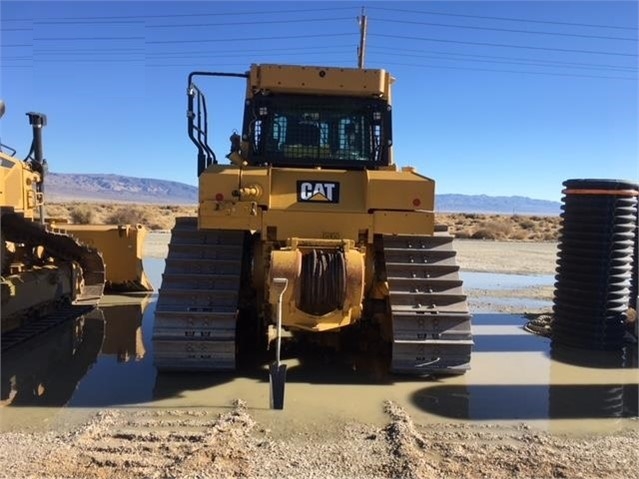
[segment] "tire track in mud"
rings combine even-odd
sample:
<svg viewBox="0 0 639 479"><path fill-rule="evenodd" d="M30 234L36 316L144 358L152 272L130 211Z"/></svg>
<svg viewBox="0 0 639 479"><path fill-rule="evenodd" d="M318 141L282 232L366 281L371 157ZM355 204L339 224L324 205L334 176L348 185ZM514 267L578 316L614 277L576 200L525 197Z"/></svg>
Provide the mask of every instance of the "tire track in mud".
<svg viewBox="0 0 639 479"><path fill-rule="evenodd" d="M134 411L111 410L100 413L82 428L65 439L62 446L55 451L40 468L46 475L69 477L100 478L126 477L131 478L208 477L248 477L256 475L251 466L250 455L253 449L251 432L256 423L248 414L244 403L237 401L232 410L216 417L205 411L186 410Z"/></svg>
<svg viewBox="0 0 639 479"><path fill-rule="evenodd" d="M65 434L18 434L0 435L0 457L5 459L0 476L10 478L27 477L108 479L115 478L218 478L222 477L291 478L404 478L409 479L477 477L506 478L568 477L589 478L599 477L622 478L631 477L639 462L636 445L639 440L639 427L588 437L575 437L539 432L525 424L511 425L461 423L415 424L407 412L394 402L386 401L383 408L389 419L385 426L337 421L327 417L326 427L305 428L295 423L285 425L275 433L256 423L242 401L236 400L232 408L222 414L200 409L181 409L105 410L98 413L85 425Z"/></svg>
<svg viewBox="0 0 639 479"><path fill-rule="evenodd" d="M389 450L389 462L387 466L388 477L399 477L409 479L422 479L439 476L438 471L433 465L439 462L437 456L430 451L428 442L417 430L408 414L401 408L390 400L384 404L384 411L390 418L390 422L384 429L385 436Z"/></svg>

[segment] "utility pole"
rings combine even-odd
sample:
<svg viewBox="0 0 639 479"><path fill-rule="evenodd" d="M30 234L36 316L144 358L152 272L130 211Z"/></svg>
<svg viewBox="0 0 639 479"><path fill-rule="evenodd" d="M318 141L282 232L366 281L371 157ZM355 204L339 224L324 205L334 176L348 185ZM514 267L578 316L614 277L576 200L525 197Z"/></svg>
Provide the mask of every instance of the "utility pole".
<svg viewBox="0 0 639 479"><path fill-rule="evenodd" d="M361 15L358 19L360 28L360 44L358 50L358 66L360 69L364 68L364 64L366 43L367 22L367 18L365 14L364 7L362 7L362 11Z"/></svg>

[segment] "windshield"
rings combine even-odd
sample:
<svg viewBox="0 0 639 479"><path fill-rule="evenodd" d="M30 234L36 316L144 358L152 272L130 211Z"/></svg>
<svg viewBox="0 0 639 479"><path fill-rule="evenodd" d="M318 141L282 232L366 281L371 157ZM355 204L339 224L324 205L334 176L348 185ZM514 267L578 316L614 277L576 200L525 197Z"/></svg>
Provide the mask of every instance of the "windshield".
<svg viewBox="0 0 639 479"><path fill-rule="evenodd" d="M305 166L372 167L387 164L387 154L390 143L390 117L387 104L381 100L356 98L282 95L257 96L246 111L245 131L252 146L252 164L281 164Z"/></svg>

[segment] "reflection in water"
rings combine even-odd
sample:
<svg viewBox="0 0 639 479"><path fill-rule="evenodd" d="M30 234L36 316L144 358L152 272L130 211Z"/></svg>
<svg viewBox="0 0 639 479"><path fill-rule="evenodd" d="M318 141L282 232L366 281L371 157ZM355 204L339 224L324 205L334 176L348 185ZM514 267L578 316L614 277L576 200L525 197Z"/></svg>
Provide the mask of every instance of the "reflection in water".
<svg viewBox="0 0 639 479"><path fill-rule="evenodd" d="M142 332L142 320L144 312L149 303L150 295L146 295L139 303L133 304L123 304L115 305L103 308L105 320L105 338L101 353L104 355L114 355L118 362L126 362L130 360L140 361L144 358L146 351L144 344Z"/></svg>
<svg viewBox="0 0 639 479"><path fill-rule="evenodd" d="M1 376L1 397L2 405L22 406L64 406L73 394L78 383L96 361L104 336L104 319L100 310L95 310L90 313L67 322L2 353Z"/></svg>
<svg viewBox="0 0 639 479"><path fill-rule="evenodd" d="M588 418L619 418L624 417L624 387L637 389L637 385L627 385L618 384L614 385L575 385L559 387L553 385L549 389L549 418L569 418L573 419ZM636 417L636 409L630 417Z"/></svg>
<svg viewBox="0 0 639 479"><path fill-rule="evenodd" d="M152 399L157 400L180 397L184 395L185 391L196 391L208 389L232 381L237 377L237 373L221 372L177 372L165 372L157 373L153 388Z"/></svg>
<svg viewBox="0 0 639 479"><path fill-rule="evenodd" d="M460 274L464 282L464 290L478 289L497 290L504 290L534 287L552 286L554 282L554 275L526 275L480 272L462 271Z"/></svg>
<svg viewBox="0 0 639 479"><path fill-rule="evenodd" d="M521 334L517 335L511 334L482 334L473 336L474 343L473 352L529 352L542 351L547 353L549 347L550 341L545 338L531 334Z"/></svg>
<svg viewBox="0 0 639 479"><path fill-rule="evenodd" d="M107 370L110 363L118 364L141 361L146 356L142 332L142 318L149 301L150 295L138 298L122 297L129 303L104 306L89 313L66 322L2 353L1 376L1 405L24 406L38 406L91 405L116 396L130 400L125 391L135 391L137 383L144 382L133 376L127 385L127 375ZM153 367L142 373L153 376Z"/></svg>
<svg viewBox="0 0 639 479"><path fill-rule="evenodd" d="M582 386L581 395L576 398L571 392L567 395L566 390L550 387L549 398L550 417L566 417L575 418L588 417L588 411L599 410L604 415L595 417L607 417L611 418L632 417L638 417L637 393L639 385L635 384L623 384L617 383L588 389ZM626 345L622 350L604 351L575 348L554 343L551 345L550 354L552 360L550 372L551 383L562 379L565 375L565 365L598 370L608 370L631 369L636 368L637 346Z"/></svg>
<svg viewBox="0 0 639 479"><path fill-rule="evenodd" d="M152 357L145 340L150 343L149 325L152 321L153 309L150 302L151 295L137 296L128 295L109 297L102 308L105 316L105 334L104 345L95 365L82 381L69 404L74 407L102 407L143 402L151 399L152 384L155 378L155 370L152 364Z"/></svg>
<svg viewBox="0 0 639 479"><path fill-rule="evenodd" d="M591 351L555 345L551 348L549 339L529 334L522 334L523 318L512 315L492 314L479 315L474 318L474 357L498 357L511 366L515 360L521 372L521 378L534 376L527 373L535 369L542 383L537 379L532 379L529 384L467 384L473 378L483 379L482 373L478 372L475 365L463 384L445 384L445 380L431 385L425 385L411 394L411 399L416 406L428 412L450 418L480 420L588 419L638 417L637 345L628 346L622 351ZM543 353L536 355L519 355L519 353Z"/></svg>
<svg viewBox="0 0 639 479"><path fill-rule="evenodd" d="M422 389L414 393L411 399L416 406L427 412L441 416L460 419L491 420L575 419L637 417L637 405L624 405L624 389L633 390L636 397L638 384L597 385L591 384L568 384L552 385L436 385Z"/></svg>
<svg viewBox="0 0 639 479"><path fill-rule="evenodd" d="M637 367L637 345L627 345L623 349L611 351L594 350L577 348L556 344L551 344L550 352L552 360L585 368L608 369L633 368Z"/></svg>
<svg viewBox="0 0 639 479"><path fill-rule="evenodd" d="M399 376L393 376L388 372L389 358L383 354L375 355L370 352L360 353L349 351L336 351L320 347L303 349L298 345L291 345L286 349L289 354L282 357L287 366L286 383L291 384L343 385L387 385L400 382L405 378ZM263 354L245 358L243 363L235 372L159 372L156 376L153 396L155 400L179 397L186 391L198 391L231 382L238 378L250 379L267 387L269 379L268 366L272 360ZM406 381L414 381L415 377L407 377Z"/></svg>

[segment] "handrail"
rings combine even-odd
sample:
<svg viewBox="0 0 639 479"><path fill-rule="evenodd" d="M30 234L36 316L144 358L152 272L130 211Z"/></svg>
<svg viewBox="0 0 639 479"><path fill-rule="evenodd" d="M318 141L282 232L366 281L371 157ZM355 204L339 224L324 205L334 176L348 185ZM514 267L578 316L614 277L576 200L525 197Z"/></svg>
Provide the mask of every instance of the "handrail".
<svg viewBox="0 0 639 479"><path fill-rule="evenodd" d="M209 76L249 78L248 73L233 73L215 72L195 71L188 74L187 95L187 128L188 136L198 149L198 161L197 172L198 176L212 163L217 165L217 160L215 155L208 143L208 114L205 96L192 80L196 76Z"/></svg>

